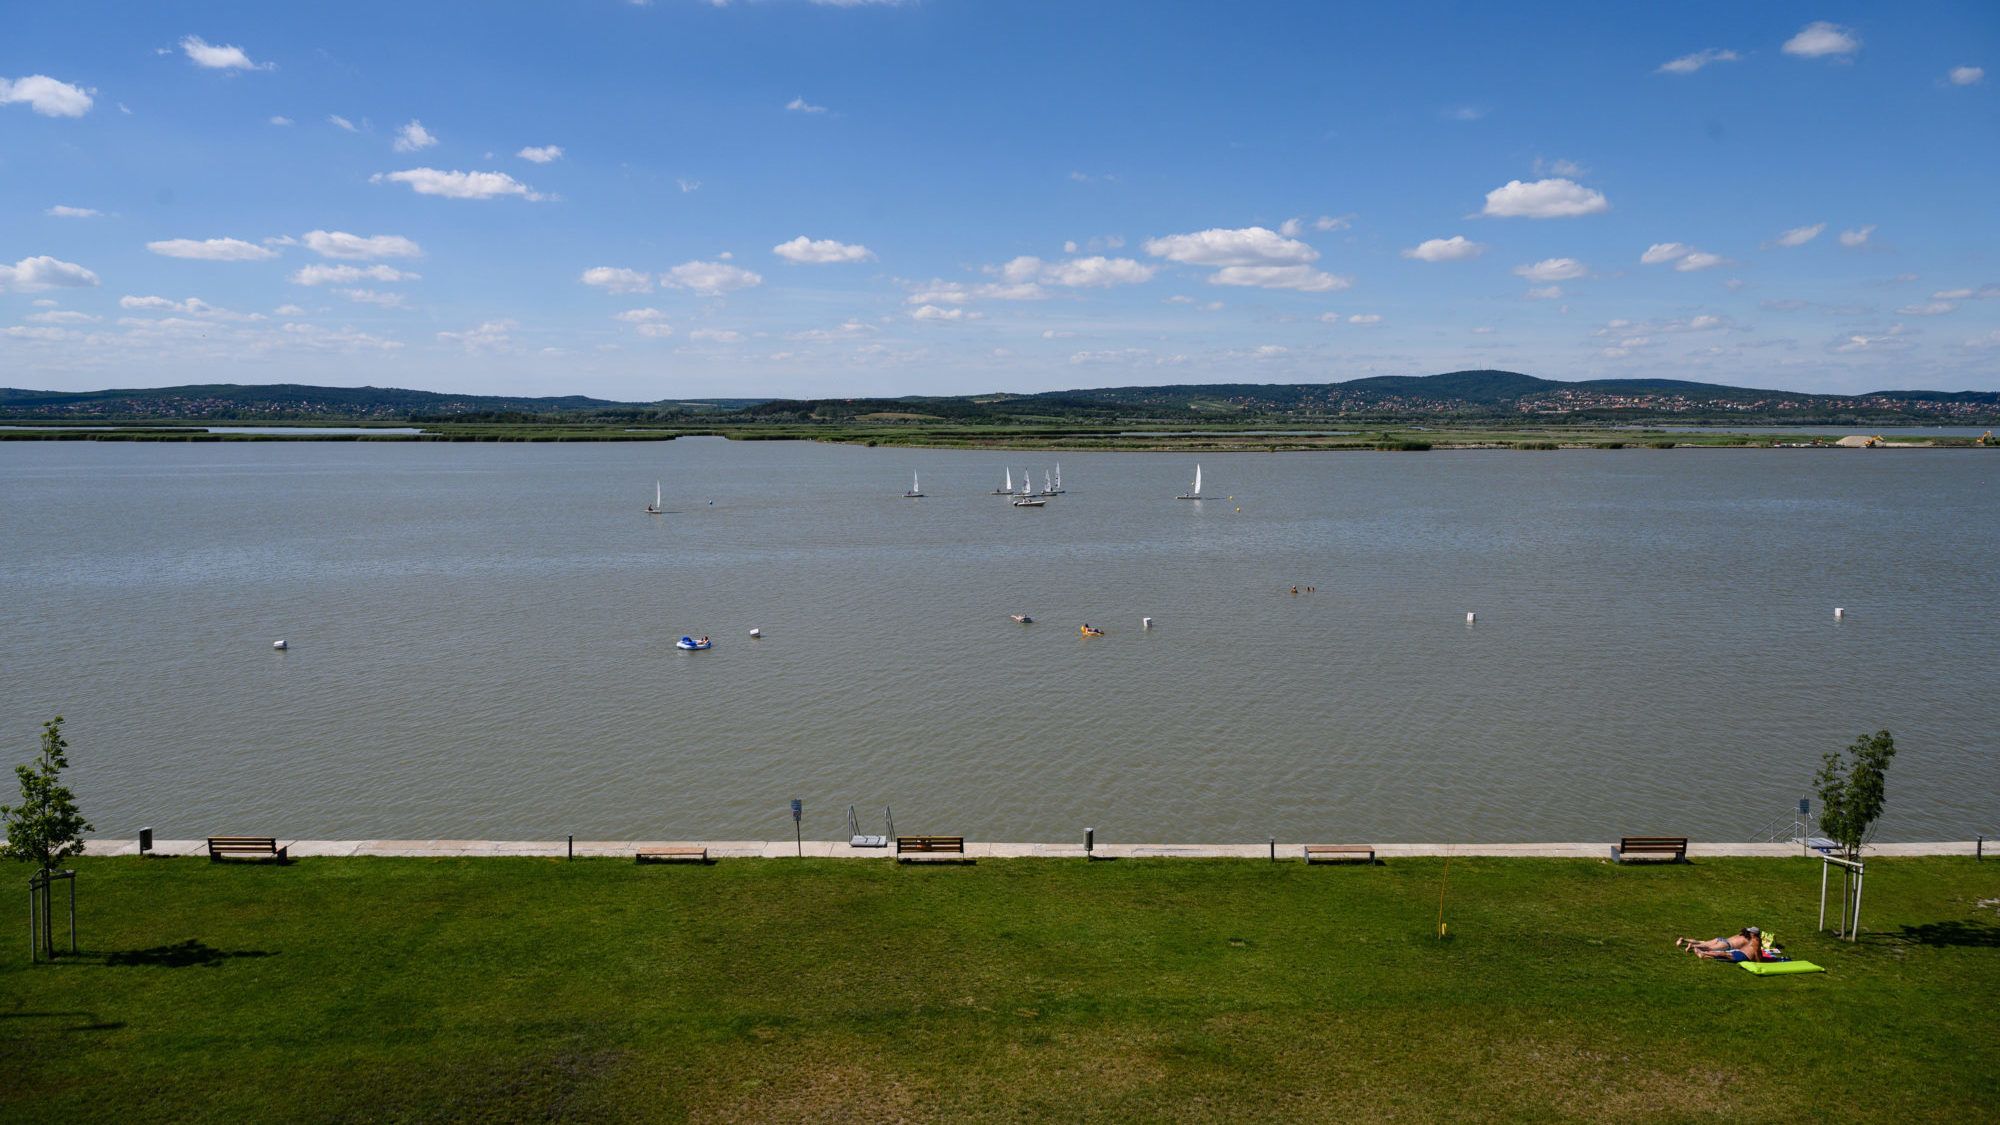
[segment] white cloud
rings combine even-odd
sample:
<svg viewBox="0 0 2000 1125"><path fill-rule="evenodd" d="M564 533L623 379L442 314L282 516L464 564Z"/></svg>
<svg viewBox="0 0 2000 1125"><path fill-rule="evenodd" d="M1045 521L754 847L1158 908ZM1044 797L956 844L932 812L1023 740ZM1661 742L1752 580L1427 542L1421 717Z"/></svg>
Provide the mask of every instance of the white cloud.
<svg viewBox="0 0 2000 1125"><path fill-rule="evenodd" d="M277 257L277 252L268 248L234 238L214 238L206 240L177 239L148 242L145 247L153 253L174 258L216 261L258 261Z"/></svg>
<svg viewBox="0 0 2000 1125"><path fill-rule="evenodd" d="M701 186L701 181L684 177L675 179L676 184L682 193L690 193L698 190Z"/></svg>
<svg viewBox="0 0 2000 1125"><path fill-rule="evenodd" d="M822 114L827 112L827 107L809 103L801 97L796 97L785 105L786 111L799 112L809 114Z"/></svg>
<svg viewBox="0 0 2000 1125"><path fill-rule="evenodd" d="M1958 306L1950 300L1939 300L1921 305L1910 305L1901 307L1896 310L1897 315L1922 316L1935 316L1947 314L1955 310Z"/></svg>
<svg viewBox="0 0 2000 1125"><path fill-rule="evenodd" d="M1528 182L1514 180L1487 193L1482 215L1494 217L1523 217L1539 219L1588 215L1609 210L1609 203L1603 194L1564 178L1554 178Z"/></svg>
<svg viewBox="0 0 2000 1125"><path fill-rule="evenodd" d="M56 327L36 327L10 326L4 330L6 335L11 338L50 342L59 341L71 338L74 334L68 330Z"/></svg>
<svg viewBox="0 0 2000 1125"><path fill-rule="evenodd" d="M1682 75L1695 73L1711 63L1719 62L1738 61L1740 57L1734 50L1714 48L1708 48L1694 53L1675 58L1657 68L1656 73L1662 73Z"/></svg>
<svg viewBox="0 0 2000 1125"><path fill-rule="evenodd" d="M1415 247L1401 251L1403 257L1432 263L1470 259L1483 253L1487 247L1458 235L1445 239L1434 238L1426 240Z"/></svg>
<svg viewBox="0 0 2000 1125"><path fill-rule="evenodd" d="M306 310L298 305L292 304L286 304L280 306L273 310L275 315L282 316L302 316L306 314Z"/></svg>
<svg viewBox="0 0 2000 1125"><path fill-rule="evenodd" d="M1790 248L1806 244L1819 236L1824 230L1827 224L1823 222L1816 224L1789 229L1778 236L1774 241L1777 246Z"/></svg>
<svg viewBox="0 0 2000 1125"><path fill-rule="evenodd" d="M477 327L461 332L437 332L439 341L459 343L469 352L504 349L511 344L511 331L518 326L511 318L484 322Z"/></svg>
<svg viewBox="0 0 2000 1125"><path fill-rule="evenodd" d="M1470 105L1461 105L1441 110L1441 115L1450 120L1465 122L1477 121L1487 115L1488 111L1485 107Z"/></svg>
<svg viewBox="0 0 2000 1125"><path fill-rule="evenodd" d="M968 287L960 283L936 279L914 286L906 299L908 304L963 304L971 299L972 293Z"/></svg>
<svg viewBox="0 0 2000 1125"><path fill-rule="evenodd" d="M94 209L60 205L55 205L46 209L45 214L52 217L75 218L101 217L102 212Z"/></svg>
<svg viewBox="0 0 2000 1125"><path fill-rule="evenodd" d="M99 321L100 317L76 311L64 310L48 310L27 315L24 319L30 322L56 325L93 323Z"/></svg>
<svg viewBox="0 0 2000 1125"><path fill-rule="evenodd" d="M371 304L386 308L401 307L406 295L396 292L383 292L369 289L349 288L334 291L352 302Z"/></svg>
<svg viewBox="0 0 2000 1125"><path fill-rule="evenodd" d="M352 133L358 132L358 128L348 119L336 114L329 114L326 121L344 131Z"/></svg>
<svg viewBox="0 0 2000 1125"><path fill-rule="evenodd" d="M124 309L138 311L163 311L177 312L189 315L200 315L206 312L215 311L214 307L198 298L192 297L177 301L158 296L137 296L128 295L120 297L119 306Z"/></svg>
<svg viewBox="0 0 2000 1125"><path fill-rule="evenodd" d="M1871 224L1854 229L1842 231L1838 237L1842 245L1850 248L1859 247L1867 243L1872 232L1877 228Z"/></svg>
<svg viewBox="0 0 2000 1125"><path fill-rule="evenodd" d="M0 78L0 105L25 103L37 114L53 117L81 117L93 106L92 92L38 73L15 80Z"/></svg>
<svg viewBox="0 0 2000 1125"><path fill-rule="evenodd" d="M315 325L295 323L286 323L281 330L290 342L314 350L350 353L365 351L393 351L405 347L402 342L378 337L349 328L328 329ZM465 334L439 333L440 337L457 338Z"/></svg>
<svg viewBox="0 0 2000 1125"><path fill-rule="evenodd" d="M977 287L972 294L982 298L1002 300L1043 300L1050 295L1041 285L1033 282L1021 283L984 284Z"/></svg>
<svg viewBox="0 0 2000 1125"><path fill-rule="evenodd" d="M1346 289L1352 285L1352 278L1334 275L1306 266L1228 266L1219 270L1208 278L1210 284L1296 290L1303 292L1322 292Z"/></svg>
<svg viewBox="0 0 2000 1125"><path fill-rule="evenodd" d="M660 309L649 307L641 307L622 311L613 315L613 319L628 323L645 323L666 320L667 314Z"/></svg>
<svg viewBox="0 0 2000 1125"><path fill-rule="evenodd" d="M1531 300L1545 300L1558 299L1563 296L1563 291L1559 285L1551 285L1542 287L1532 287L1525 293L1525 298Z"/></svg>
<svg viewBox="0 0 2000 1125"><path fill-rule="evenodd" d="M812 240L803 234L792 240L772 247L773 253L795 264L827 264L860 262L874 259L875 255L863 245L842 243L834 240Z"/></svg>
<svg viewBox="0 0 2000 1125"><path fill-rule="evenodd" d="M1550 258L1528 265L1517 266L1512 272L1516 275L1530 281L1541 282L1555 282L1584 277L1588 272L1587 266L1578 260L1571 258Z"/></svg>
<svg viewBox="0 0 2000 1125"><path fill-rule="evenodd" d="M1985 72L1980 66L1958 66L1948 72L1948 80L1951 84L1959 86L1968 86L1978 84L1983 80Z"/></svg>
<svg viewBox="0 0 2000 1125"><path fill-rule="evenodd" d="M689 289L702 296L718 296L731 291L755 287L762 284L763 278L753 271L720 262L689 261L662 272L659 277L660 285Z"/></svg>
<svg viewBox="0 0 2000 1125"><path fill-rule="evenodd" d="M744 338L742 333L734 330L718 329L697 329L690 332L689 337L692 340L731 344L741 342Z"/></svg>
<svg viewBox="0 0 2000 1125"><path fill-rule="evenodd" d="M439 140L426 129L419 120L413 119L398 130L392 148L398 152L413 152L435 146Z"/></svg>
<svg viewBox="0 0 2000 1125"><path fill-rule="evenodd" d="M1676 271L1690 272L1725 264L1726 259L1719 255L1701 251L1680 242L1654 243L1641 256L1640 263L1650 265L1674 262Z"/></svg>
<svg viewBox="0 0 2000 1125"><path fill-rule="evenodd" d="M1851 29L1825 21L1814 21L1783 44L1781 49L1785 54L1809 58L1834 57L1843 59L1859 51L1861 42Z"/></svg>
<svg viewBox="0 0 2000 1125"><path fill-rule="evenodd" d="M1040 281L1070 287L1107 287L1123 284L1136 284L1150 281L1157 271L1157 267L1143 264L1131 259L1094 256L1046 264L1040 272Z"/></svg>
<svg viewBox="0 0 2000 1125"><path fill-rule="evenodd" d="M600 266L587 269L579 276L581 283L591 286L601 288L610 293L648 292L652 287L650 274L625 268Z"/></svg>
<svg viewBox="0 0 2000 1125"><path fill-rule="evenodd" d="M1250 354L1252 358L1261 359L1278 358L1288 354L1291 350L1285 346L1270 344L1256 346Z"/></svg>
<svg viewBox="0 0 2000 1125"><path fill-rule="evenodd" d="M1996 329L1980 337L1970 338L1964 341L1962 346L1969 349L1981 349L2000 348L2000 329Z"/></svg>
<svg viewBox="0 0 2000 1125"><path fill-rule="evenodd" d="M957 307L945 308L936 305L926 304L910 312L912 319L937 322L953 322L980 319L982 314Z"/></svg>
<svg viewBox="0 0 2000 1125"><path fill-rule="evenodd" d="M406 258L422 256L422 251L418 244L406 237L391 235L361 236L339 231L314 230L303 235L301 240L305 246L324 257L342 259Z"/></svg>
<svg viewBox="0 0 2000 1125"><path fill-rule="evenodd" d="M1351 214L1340 216L1320 216L1313 221L1313 228L1317 231L1326 232L1347 229L1352 226L1355 215Z"/></svg>
<svg viewBox="0 0 2000 1125"><path fill-rule="evenodd" d="M1148 254L1186 264L1212 266L1247 266L1300 264L1315 261L1320 256L1312 247L1260 226L1236 229L1211 229L1192 233L1171 235L1147 240L1143 246Z"/></svg>
<svg viewBox="0 0 2000 1125"><path fill-rule="evenodd" d="M314 264L302 267L291 276L290 281L294 284L309 286L329 284L350 284L362 281L397 282L418 280L420 275L385 265L362 267L347 265L334 265Z"/></svg>
<svg viewBox="0 0 2000 1125"><path fill-rule="evenodd" d="M291 118L281 115L273 115L266 120L268 124L281 127L293 125L295 122Z"/></svg>
<svg viewBox="0 0 2000 1125"><path fill-rule="evenodd" d="M1346 322L1352 325L1363 326L1375 325L1381 323L1384 318L1379 314L1356 314L1348 317Z"/></svg>
<svg viewBox="0 0 2000 1125"><path fill-rule="evenodd" d="M241 48L231 45L212 45L197 36L190 35L183 38L179 44L188 59L201 68L222 69L268 70L275 69L275 64L258 64L253 62Z"/></svg>
<svg viewBox="0 0 2000 1125"><path fill-rule="evenodd" d="M1053 329L1045 329L1041 334L1041 338L1045 340L1052 340L1073 338L1078 334L1073 331Z"/></svg>
<svg viewBox="0 0 2000 1125"><path fill-rule="evenodd" d="M424 167L371 176L371 182L387 181L405 183L418 193L460 199L490 199L509 195L520 196L530 201L541 201L549 198L503 172L483 171L446 171Z"/></svg>
<svg viewBox="0 0 2000 1125"><path fill-rule="evenodd" d="M546 164L559 159L564 155L564 149L558 145L547 145L545 146L529 146L521 148L516 154L517 157L539 164Z"/></svg>

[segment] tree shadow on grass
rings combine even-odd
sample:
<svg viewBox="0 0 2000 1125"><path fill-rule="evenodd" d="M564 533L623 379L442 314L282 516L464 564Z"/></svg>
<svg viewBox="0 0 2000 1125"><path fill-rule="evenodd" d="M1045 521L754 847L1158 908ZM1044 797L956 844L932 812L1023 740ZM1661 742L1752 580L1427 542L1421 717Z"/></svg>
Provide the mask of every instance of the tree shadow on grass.
<svg viewBox="0 0 2000 1125"><path fill-rule="evenodd" d="M0 1019L67 1019L76 1018L89 1021L72 1027L57 1029L71 1031L99 1031L120 1029L126 1026L125 1021L104 1021L95 1012L82 1010L73 1011L24 1011L0 1013Z"/></svg>
<svg viewBox="0 0 2000 1125"><path fill-rule="evenodd" d="M147 966L173 968L196 966L214 968L231 959L275 956L275 952L256 950L227 951L214 948L197 939L188 939L178 943L139 950L115 952L105 955L104 962L107 966Z"/></svg>
<svg viewBox="0 0 2000 1125"><path fill-rule="evenodd" d="M1889 935L1892 939L1928 946L1950 946L1984 948L2000 948L2000 926L1983 920L1934 922L1914 926L1904 925L1897 934Z"/></svg>

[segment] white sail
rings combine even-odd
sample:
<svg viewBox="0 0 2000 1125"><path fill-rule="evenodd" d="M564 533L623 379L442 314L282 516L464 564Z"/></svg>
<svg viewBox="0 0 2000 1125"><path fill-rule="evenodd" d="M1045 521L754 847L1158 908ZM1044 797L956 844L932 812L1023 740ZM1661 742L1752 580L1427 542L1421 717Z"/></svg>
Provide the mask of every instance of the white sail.
<svg viewBox="0 0 2000 1125"><path fill-rule="evenodd" d="M1005 489L1009 494L1014 491L1011 475L1011 468L1007 468L1006 473Z"/></svg>
<svg viewBox="0 0 2000 1125"><path fill-rule="evenodd" d="M655 509L662 507L663 499L663 494L661 482L656 479L656 492Z"/></svg>
<svg viewBox="0 0 2000 1125"><path fill-rule="evenodd" d="M1051 483L1049 473L1045 469L1044 478L1044 492L1052 492L1054 487Z"/></svg>
<svg viewBox="0 0 2000 1125"><path fill-rule="evenodd" d="M1202 481L1201 466L1197 464L1192 491L1192 495L1199 497L1201 492L1201 479Z"/></svg>

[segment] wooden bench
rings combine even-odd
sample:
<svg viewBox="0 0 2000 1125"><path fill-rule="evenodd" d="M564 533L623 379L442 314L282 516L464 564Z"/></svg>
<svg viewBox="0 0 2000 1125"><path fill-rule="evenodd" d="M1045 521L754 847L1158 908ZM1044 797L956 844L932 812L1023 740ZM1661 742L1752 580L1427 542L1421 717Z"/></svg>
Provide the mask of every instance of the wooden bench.
<svg viewBox="0 0 2000 1125"><path fill-rule="evenodd" d="M1652 857L1670 857L1671 862L1686 862L1688 837L1622 837L1620 843L1611 849L1613 862L1620 863L1634 856Z"/></svg>
<svg viewBox="0 0 2000 1125"><path fill-rule="evenodd" d="M1376 861L1376 854L1373 845L1317 845L1309 844L1304 846L1304 857L1307 864L1353 860L1361 859L1372 866Z"/></svg>
<svg viewBox="0 0 2000 1125"><path fill-rule="evenodd" d="M944 836L926 835L900 836L896 836L896 854L899 862L911 862L929 859L950 862L971 862L964 856L964 838L959 836Z"/></svg>
<svg viewBox="0 0 2000 1125"><path fill-rule="evenodd" d="M283 862L287 860L287 848L279 846L275 838L244 836L207 837L207 847L211 861L220 861L225 855L236 856L256 856Z"/></svg>
<svg viewBox="0 0 2000 1125"><path fill-rule="evenodd" d="M710 861L706 847L694 847L661 848L636 851L634 861L638 863L659 862L690 862L706 864Z"/></svg>

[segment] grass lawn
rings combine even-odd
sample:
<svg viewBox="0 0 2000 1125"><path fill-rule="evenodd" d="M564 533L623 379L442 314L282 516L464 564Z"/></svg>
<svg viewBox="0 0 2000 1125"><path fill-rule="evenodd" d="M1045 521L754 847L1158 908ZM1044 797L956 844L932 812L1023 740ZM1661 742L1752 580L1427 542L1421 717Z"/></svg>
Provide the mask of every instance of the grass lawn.
<svg viewBox="0 0 2000 1125"><path fill-rule="evenodd" d="M2000 1103L2000 864L1960 859L1871 860L1863 942L1815 936L1819 866L1811 860L1736 859L1640 868L1583 860L1461 859L1450 864L1449 942L1433 938L1443 860L1399 859L1375 868L1194 860L1003 860L921 869L853 860L726 860L709 867L644 867L603 859L305 859L284 867L116 857L77 862L82 956L53 966L28 965L24 895L13 894L0 965L0 1119L38 1122L616 1118L725 1120L1550 1118L1990 1121ZM1674 935L1711 937L1755 922L1828 974L1766 978L1676 952ZM18 893L28 870L3 866Z"/></svg>

